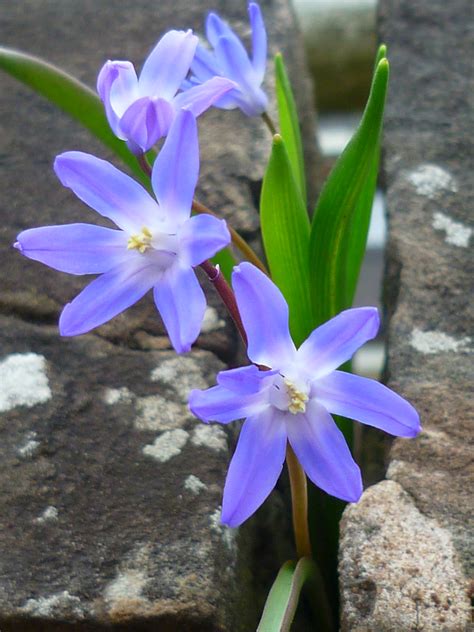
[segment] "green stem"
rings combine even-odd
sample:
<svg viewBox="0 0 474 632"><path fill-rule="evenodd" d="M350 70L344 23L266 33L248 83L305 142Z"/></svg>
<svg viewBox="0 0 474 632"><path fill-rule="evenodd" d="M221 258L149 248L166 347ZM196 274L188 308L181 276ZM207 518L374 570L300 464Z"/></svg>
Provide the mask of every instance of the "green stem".
<svg viewBox="0 0 474 632"><path fill-rule="evenodd" d="M265 112L263 112L261 116L263 120L267 126L269 130L272 135L273 136L278 133L278 131L275 124L273 120L270 116L266 110Z"/></svg>

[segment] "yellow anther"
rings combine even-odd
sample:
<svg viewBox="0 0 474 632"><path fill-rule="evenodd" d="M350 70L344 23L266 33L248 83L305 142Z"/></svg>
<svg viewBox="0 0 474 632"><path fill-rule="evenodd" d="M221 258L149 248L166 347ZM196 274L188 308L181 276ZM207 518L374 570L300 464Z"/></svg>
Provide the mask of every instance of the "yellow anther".
<svg viewBox="0 0 474 632"><path fill-rule="evenodd" d="M288 410L293 414L304 413L306 410L306 403L309 398L307 394L299 391L291 381L287 379L283 379L285 384L290 402L288 406Z"/></svg>
<svg viewBox="0 0 474 632"><path fill-rule="evenodd" d="M132 235L128 240L127 245L127 249L134 249L138 250L141 254L145 253L151 246L152 235L150 231L147 227L143 227L140 234Z"/></svg>

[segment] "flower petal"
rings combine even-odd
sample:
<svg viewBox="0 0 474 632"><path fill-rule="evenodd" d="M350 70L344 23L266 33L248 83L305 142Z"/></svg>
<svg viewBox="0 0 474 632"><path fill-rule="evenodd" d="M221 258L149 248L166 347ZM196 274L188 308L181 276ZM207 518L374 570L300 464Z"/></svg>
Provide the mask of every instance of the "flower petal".
<svg viewBox="0 0 474 632"><path fill-rule="evenodd" d="M186 257L187 263L192 266L196 266L213 256L219 251L230 243L230 234L226 224L225 220L221 220L209 215L202 214L194 216L184 223L179 233L179 238L181 247Z"/></svg>
<svg viewBox="0 0 474 632"><path fill-rule="evenodd" d="M172 344L177 353L183 353L189 351L193 343L199 335L204 315L206 304L204 293L192 268L181 268L177 265L172 265L162 276L155 286L154 291L155 302L162 318Z"/></svg>
<svg viewBox="0 0 474 632"><path fill-rule="evenodd" d="M254 363L276 369L289 364L293 361L295 354L295 347L289 332L288 315L288 306L281 292L267 276L250 263L245 262L234 268L232 282L243 324L248 337L248 356Z"/></svg>
<svg viewBox="0 0 474 632"><path fill-rule="evenodd" d="M278 373L278 370L270 371L261 371L253 364L248 366L240 367L220 372L217 376L217 381L219 385L235 393L242 394L248 394L259 393L263 380Z"/></svg>
<svg viewBox="0 0 474 632"><path fill-rule="evenodd" d="M270 406L266 411L247 419L242 428L236 449L229 467L224 490L222 513L222 522L231 527L237 527L255 512L268 496L274 487L282 470L286 448L286 434L285 427L278 412Z"/></svg>
<svg viewBox="0 0 474 632"><path fill-rule="evenodd" d="M159 209L156 203L142 186L108 162L82 152L66 152L56 157L54 165L55 171L62 184L71 189L79 199L102 215L112 220L116 225L130 233L141 230L143 226L151 227L155 225L159 217Z"/></svg>
<svg viewBox="0 0 474 632"><path fill-rule="evenodd" d="M236 36L232 30L225 21L220 18L216 13L210 12L207 17L205 26L206 36L211 46L215 47L219 38L227 35Z"/></svg>
<svg viewBox="0 0 474 632"><path fill-rule="evenodd" d="M265 73L267 58L267 38L265 26L259 5L255 3L250 3L248 9L251 27L252 29L252 61L255 73L256 80L260 85L263 80Z"/></svg>
<svg viewBox="0 0 474 632"><path fill-rule="evenodd" d="M351 454L343 435L327 411L315 401L311 400L308 404L306 413L293 416L287 416L287 429L289 441L297 457L309 478L320 488L332 495L350 502L355 502L359 499L362 492L362 484L360 471Z"/></svg>
<svg viewBox="0 0 474 632"><path fill-rule="evenodd" d="M160 205L169 218L175 218L179 223L189 218L199 170L199 152L196 120L192 113L186 110L181 110L174 120L164 144L153 165L152 178L153 189Z"/></svg>
<svg viewBox="0 0 474 632"><path fill-rule="evenodd" d="M184 107L192 112L195 117L199 116L203 112L211 106L225 94L237 86L235 83L222 77L214 77L199 85L191 88L177 95L173 101L174 107L178 110Z"/></svg>
<svg viewBox="0 0 474 632"><path fill-rule="evenodd" d="M198 44L191 66L191 71L200 82L203 82L217 75L221 74L214 54L206 48L200 44Z"/></svg>
<svg viewBox="0 0 474 632"><path fill-rule="evenodd" d="M352 357L355 351L367 341L375 337L378 331L380 322L377 308L371 307L364 307L345 310L313 331L307 340L298 348L298 363L306 367L313 378L317 378L330 372Z"/></svg>
<svg viewBox="0 0 474 632"><path fill-rule="evenodd" d="M223 386L219 385L205 390L192 390L189 396L189 406L192 412L198 417L206 422L214 421L225 424L238 419L242 419L250 415L254 415L268 407L268 404L261 398L259 394L249 394L232 392Z"/></svg>
<svg viewBox="0 0 474 632"><path fill-rule="evenodd" d="M139 87L141 96L158 96L170 100L175 95L188 72L193 59L198 40L191 30L184 31L170 30L159 41L146 60L139 78Z"/></svg>
<svg viewBox="0 0 474 632"><path fill-rule="evenodd" d="M60 333L64 336L73 336L85 333L105 323L139 300L153 285L156 279L156 266L150 266L144 267L143 260L137 258L130 261L126 261L92 281L73 301L65 306L60 317L59 324Z"/></svg>
<svg viewBox="0 0 474 632"><path fill-rule="evenodd" d="M119 123L120 118L125 111L129 106L138 96L138 81L134 67L129 61L109 61L104 64L99 74L97 82L97 90L104 105L108 121L115 135L124 140L126 139L121 131Z"/></svg>
<svg viewBox="0 0 474 632"><path fill-rule="evenodd" d="M15 246L24 255L29 258L40 262L54 269L73 274L97 274L105 272L118 265L132 254L127 249L127 235L122 231L86 224L76 224L49 226L25 230L19 234Z"/></svg>
<svg viewBox="0 0 474 632"><path fill-rule="evenodd" d="M266 110L268 103L268 99L266 95L260 87L260 82L243 46L236 36L232 37L228 36L219 38L215 50L215 52L219 66L222 68L222 74L231 79L238 85L243 98L240 106L243 112L248 116L255 116L259 115ZM234 92L230 94L234 97Z"/></svg>
<svg viewBox="0 0 474 632"><path fill-rule="evenodd" d="M133 143L141 151L133 153L143 153L149 150L159 139L167 134L173 120L175 112L173 106L166 100L159 98L154 98L144 97L135 101L126 111L120 121L120 128L125 138Z"/></svg>
<svg viewBox="0 0 474 632"><path fill-rule="evenodd" d="M347 417L383 430L395 436L410 437L416 436L421 430L419 415L413 406L403 398L387 387L374 380L340 371L335 371L320 379L314 386L316 398L329 412Z"/></svg>

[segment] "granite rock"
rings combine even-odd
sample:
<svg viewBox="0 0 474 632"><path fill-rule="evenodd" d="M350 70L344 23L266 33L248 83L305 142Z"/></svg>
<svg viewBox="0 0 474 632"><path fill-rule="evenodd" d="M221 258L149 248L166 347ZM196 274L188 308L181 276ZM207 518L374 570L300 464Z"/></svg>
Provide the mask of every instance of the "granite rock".
<svg viewBox="0 0 474 632"><path fill-rule="evenodd" d="M369 490L360 504L347 510L342 529L341 563L341 587L345 597L342 611L343 629L413 629L454 631L463 630L469 623L467 583L474 570L472 553L473 523L472 415L468 397L472 384L472 311L469 303L473 288L473 260L471 255L473 190L470 186L474 164L470 139L474 130L470 96L472 92L472 24L469 1L387 0L380 3L380 36L387 43L392 67L391 88L388 101L384 145L384 164L389 220L389 237L385 286L385 303L390 317L388 325L388 384L415 404L421 415L423 430L416 440L396 440L391 447L387 476L398 485ZM401 517L415 510L428 535L433 527L442 530L438 547L438 562L442 568L446 556L456 560L457 619L451 615L444 620L419 607L419 628L405 628L405 613L413 613L413 597L403 592L385 603L384 628L376 627L381 619L369 611L357 618L358 603L369 602L391 586L390 573L384 579L380 569L368 584L355 582L354 568L343 564L343 560L361 555L363 540L350 544L348 536L356 523L368 521L375 510L372 503L386 490L399 490L399 485L409 494L410 502L398 491L388 499L392 506L399 496ZM387 533L387 541L374 541L372 555L383 563L386 546L398 552L401 566L409 564L401 537ZM430 577L429 565L423 568L423 604L430 600L430 582L437 582L435 566ZM416 539L413 556L427 536ZM464 606L459 602L463 585Z"/></svg>

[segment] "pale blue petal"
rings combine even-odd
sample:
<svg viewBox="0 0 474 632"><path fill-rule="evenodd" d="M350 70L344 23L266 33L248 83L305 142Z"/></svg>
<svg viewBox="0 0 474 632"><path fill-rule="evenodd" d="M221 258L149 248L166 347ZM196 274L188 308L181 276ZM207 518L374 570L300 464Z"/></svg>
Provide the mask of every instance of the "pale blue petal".
<svg viewBox="0 0 474 632"><path fill-rule="evenodd" d="M222 513L222 522L231 527L237 527L253 514L266 499L275 486L282 470L285 457L287 437L284 424L278 411L270 407L266 411L247 419L242 428L236 449L229 467L224 490Z"/></svg>
<svg viewBox="0 0 474 632"><path fill-rule="evenodd" d="M265 379L278 373L278 370L270 371L264 371L260 370L254 365L250 365L220 372L217 377L217 381L219 385L235 393L242 394L251 394L258 393L262 387L262 383Z"/></svg>
<svg viewBox="0 0 474 632"><path fill-rule="evenodd" d="M374 380L339 371L335 371L314 383L314 395L317 399L329 412L347 417L383 430L395 436L410 437L416 436L421 430L419 415L411 404L387 387Z"/></svg>
<svg viewBox="0 0 474 632"><path fill-rule="evenodd" d="M131 256L131 252L127 250L127 235L122 231L86 224L77 223L68 225L48 226L25 230L18 235L15 247L24 255L29 258L40 262L54 269L76 275L89 274L97 274L106 272Z"/></svg>
<svg viewBox="0 0 474 632"><path fill-rule="evenodd" d="M153 165L152 178L152 186L158 201L168 218L173 218L182 222L190 216L193 197L198 178L199 166L199 152L196 120L192 113L186 110L181 110L174 120L164 144Z"/></svg>
<svg viewBox="0 0 474 632"><path fill-rule="evenodd" d="M70 303L65 306L60 317L59 324L60 333L64 336L73 336L85 333L105 323L135 303L149 290L153 287L157 274L155 266L144 267L143 259L135 258L125 262L103 274L93 281Z"/></svg>
<svg viewBox="0 0 474 632"><path fill-rule="evenodd" d="M255 3L250 3L248 9L251 27L252 29L252 61L255 73L255 78L259 85L263 80L265 73L267 58L267 38L265 26L259 5Z"/></svg>
<svg viewBox="0 0 474 632"><path fill-rule="evenodd" d="M298 362L307 367L307 371L314 379L327 374L351 358L355 351L365 343L376 336L378 331L380 322L377 309L373 307L364 307L346 310L315 329L309 337L301 346L298 351Z"/></svg>
<svg viewBox="0 0 474 632"><path fill-rule="evenodd" d="M233 269L232 282L242 320L248 339L248 356L254 363L276 369L291 364L295 356L295 347L290 335L288 319L288 306L280 291L272 281L262 272L250 263L245 262Z"/></svg>
<svg viewBox="0 0 474 632"><path fill-rule="evenodd" d="M192 266L197 266L214 255L229 244L231 239L225 220L221 220L209 215L202 214L191 217L182 227L179 233L180 246L187 263Z"/></svg>
<svg viewBox="0 0 474 632"><path fill-rule="evenodd" d="M295 415L287 414L287 425L288 439L298 459L309 478L319 487L328 493L349 502L357 502L362 494L362 483L360 469L354 461L343 435L327 411L319 404L313 400L308 403L306 413Z"/></svg>
<svg viewBox="0 0 474 632"><path fill-rule="evenodd" d="M139 78L139 87L141 96L158 96L170 100L175 95L188 72L193 59L198 40L191 30L185 31L171 30L164 35L152 51L146 60Z"/></svg>
<svg viewBox="0 0 474 632"><path fill-rule="evenodd" d="M222 77L215 77L197 86L191 88L179 94L174 98L173 103L174 107L178 110L184 107L192 112L195 118L210 107L224 95L234 88L236 84L229 80Z"/></svg>
<svg viewBox="0 0 474 632"><path fill-rule="evenodd" d="M191 346L199 335L204 315L206 304L204 293L192 268L180 268L177 264L165 271L165 272L155 286L154 291L154 299L161 316L174 349L178 353L184 353L190 350Z"/></svg>
<svg viewBox="0 0 474 632"><path fill-rule="evenodd" d="M205 27L206 32L206 36L211 46L215 47L219 38L222 36L235 36L234 33L227 23L221 19L218 15L213 12L210 12L207 17Z"/></svg>
<svg viewBox="0 0 474 632"><path fill-rule="evenodd" d="M57 156L54 165L55 171L62 184L71 189L79 199L105 217L109 218L118 226L124 230L133 233L140 230L144 226L155 225L159 211L158 206L144 188L131 178L108 162L82 152L67 152Z"/></svg>
<svg viewBox="0 0 474 632"><path fill-rule="evenodd" d="M102 68L99 74L97 82L97 90L104 105L108 121L115 135L124 140L126 140L120 128L119 122L122 115L129 106L138 96L138 82L135 70L132 64L127 61L107 61Z"/></svg>
<svg viewBox="0 0 474 632"><path fill-rule="evenodd" d="M203 82L221 73L214 54L200 44L198 44L191 66L191 71L200 82Z"/></svg>
<svg viewBox="0 0 474 632"><path fill-rule="evenodd" d="M172 123L175 112L173 106L166 100L159 98L154 98L144 97L135 101L127 110L120 121L120 125L123 135L144 153L150 149L158 140L167 134Z"/></svg>
<svg viewBox="0 0 474 632"><path fill-rule="evenodd" d="M204 421L208 422L213 421L225 424L235 420L244 418L257 413L268 407L268 405L259 394L253 394L235 393L219 385L205 390L192 390L189 396L189 406L192 412L198 417Z"/></svg>

